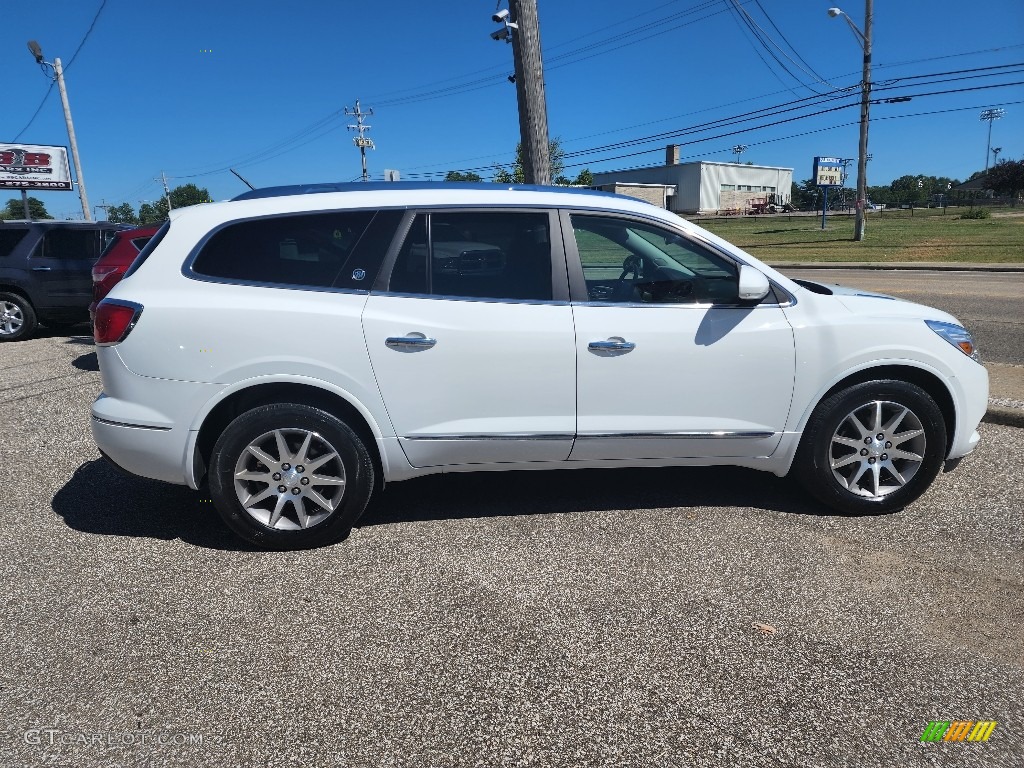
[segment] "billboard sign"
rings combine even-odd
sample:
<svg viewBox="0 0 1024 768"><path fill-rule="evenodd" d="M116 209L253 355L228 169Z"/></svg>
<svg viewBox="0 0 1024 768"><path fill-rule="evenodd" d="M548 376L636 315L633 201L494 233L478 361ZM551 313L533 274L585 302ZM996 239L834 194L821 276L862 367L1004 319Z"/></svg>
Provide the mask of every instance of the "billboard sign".
<svg viewBox="0 0 1024 768"><path fill-rule="evenodd" d="M821 187L842 187L844 166L841 158L829 157L814 157L814 163L813 176L816 186Z"/></svg>
<svg viewBox="0 0 1024 768"><path fill-rule="evenodd" d="M71 191L73 186L68 159L67 148L60 146L50 146L0 143L0 189Z"/></svg>

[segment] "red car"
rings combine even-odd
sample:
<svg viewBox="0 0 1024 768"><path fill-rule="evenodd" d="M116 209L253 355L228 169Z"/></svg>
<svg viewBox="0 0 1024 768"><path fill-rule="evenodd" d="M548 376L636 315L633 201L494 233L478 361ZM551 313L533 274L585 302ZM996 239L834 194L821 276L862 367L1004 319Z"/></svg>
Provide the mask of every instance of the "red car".
<svg viewBox="0 0 1024 768"><path fill-rule="evenodd" d="M118 232L103 251L92 269L93 289L93 301L89 307L90 318L94 321L96 306L122 278L144 246L159 230L161 223Z"/></svg>

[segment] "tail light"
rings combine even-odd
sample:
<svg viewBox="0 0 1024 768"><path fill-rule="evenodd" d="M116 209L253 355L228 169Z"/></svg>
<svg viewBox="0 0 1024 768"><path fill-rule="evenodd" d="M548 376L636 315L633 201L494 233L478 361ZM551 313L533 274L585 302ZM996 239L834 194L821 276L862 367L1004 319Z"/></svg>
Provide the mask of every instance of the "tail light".
<svg viewBox="0 0 1024 768"><path fill-rule="evenodd" d="M132 302L109 299L105 299L97 306L94 324L94 340L97 345L112 345L123 341L135 326L143 310L143 306Z"/></svg>
<svg viewBox="0 0 1024 768"><path fill-rule="evenodd" d="M122 278L127 267L125 265L101 266L97 265L92 269L93 287L93 300L97 303L103 299Z"/></svg>

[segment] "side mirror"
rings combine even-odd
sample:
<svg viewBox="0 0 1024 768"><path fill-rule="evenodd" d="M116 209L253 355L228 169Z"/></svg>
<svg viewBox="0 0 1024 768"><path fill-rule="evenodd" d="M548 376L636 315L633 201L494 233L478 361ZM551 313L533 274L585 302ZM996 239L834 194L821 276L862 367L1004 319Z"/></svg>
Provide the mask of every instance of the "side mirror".
<svg viewBox="0 0 1024 768"><path fill-rule="evenodd" d="M767 295L770 289L770 284L766 276L749 265L741 265L738 280L738 298L742 301L760 301Z"/></svg>

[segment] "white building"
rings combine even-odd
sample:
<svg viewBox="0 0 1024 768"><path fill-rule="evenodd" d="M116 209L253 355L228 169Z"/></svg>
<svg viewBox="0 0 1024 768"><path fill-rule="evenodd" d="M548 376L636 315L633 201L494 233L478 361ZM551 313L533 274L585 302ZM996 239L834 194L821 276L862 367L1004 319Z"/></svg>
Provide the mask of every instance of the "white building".
<svg viewBox="0 0 1024 768"><path fill-rule="evenodd" d="M640 198L661 205L676 213L715 213L719 211L747 210L762 202L781 204L790 201L793 169L789 168L721 162L702 161L679 163L679 145L668 145L665 165L608 172L594 172L594 187Z"/></svg>

